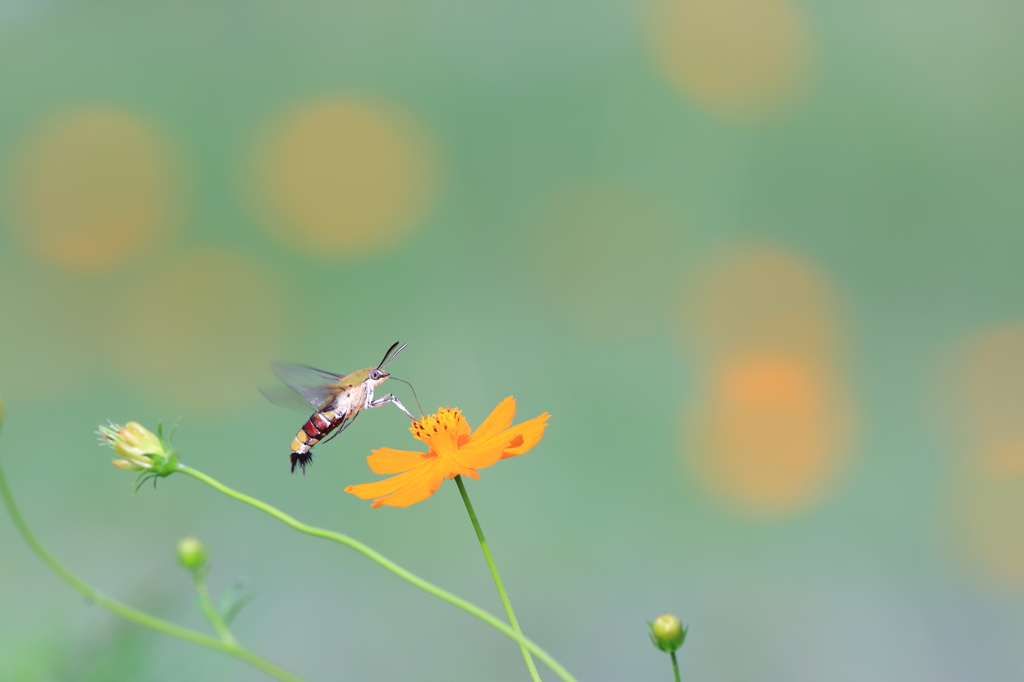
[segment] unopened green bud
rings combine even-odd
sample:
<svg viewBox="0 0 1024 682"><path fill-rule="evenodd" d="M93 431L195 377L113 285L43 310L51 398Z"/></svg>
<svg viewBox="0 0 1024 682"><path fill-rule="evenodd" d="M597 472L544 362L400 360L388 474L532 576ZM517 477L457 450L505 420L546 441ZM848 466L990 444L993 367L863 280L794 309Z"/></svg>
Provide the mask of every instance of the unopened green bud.
<svg viewBox="0 0 1024 682"><path fill-rule="evenodd" d="M684 628L676 617L670 614L662 614L653 623L649 623L652 643L660 650L671 653L679 649L683 642L687 633L687 628Z"/></svg>
<svg viewBox="0 0 1024 682"><path fill-rule="evenodd" d="M179 541L177 549L179 562L188 570L194 573L203 569L205 565L206 558L206 554L204 546L197 538L191 537L186 537Z"/></svg>

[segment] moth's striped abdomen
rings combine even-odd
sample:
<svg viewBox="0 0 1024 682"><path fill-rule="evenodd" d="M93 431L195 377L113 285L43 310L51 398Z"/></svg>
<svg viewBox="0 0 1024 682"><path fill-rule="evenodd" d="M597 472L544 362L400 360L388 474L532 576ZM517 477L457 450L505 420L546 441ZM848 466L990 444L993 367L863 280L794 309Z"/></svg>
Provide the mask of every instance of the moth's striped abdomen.
<svg viewBox="0 0 1024 682"><path fill-rule="evenodd" d="M325 436L329 434L337 424L335 420L337 415L336 411L321 411L317 410L306 422L293 440L291 447L291 471L294 472L296 465L300 466L303 472L312 459L311 448Z"/></svg>

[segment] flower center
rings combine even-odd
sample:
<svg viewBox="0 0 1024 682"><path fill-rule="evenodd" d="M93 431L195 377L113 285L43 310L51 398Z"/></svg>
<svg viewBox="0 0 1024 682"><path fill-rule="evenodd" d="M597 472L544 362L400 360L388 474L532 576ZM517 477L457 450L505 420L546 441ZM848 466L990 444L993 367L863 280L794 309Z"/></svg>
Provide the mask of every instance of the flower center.
<svg viewBox="0 0 1024 682"><path fill-rule="evenodd" d="M441 408L436 414L434 414L423 418L419 421L413 422L411 429L415 437L420 438L422 436L432 436L447 430L451 430L458 431L459 419L461 412L458 408Z"/></svg>
<svg viewBox="0 0 1024 682"><path fill-rule="evenodd" d="M451 454L457 447L462 428L465 421L459 408L442 408L436 413L413 423L410 429L414 437L428 444L435 453L442 456Z"/></svg>

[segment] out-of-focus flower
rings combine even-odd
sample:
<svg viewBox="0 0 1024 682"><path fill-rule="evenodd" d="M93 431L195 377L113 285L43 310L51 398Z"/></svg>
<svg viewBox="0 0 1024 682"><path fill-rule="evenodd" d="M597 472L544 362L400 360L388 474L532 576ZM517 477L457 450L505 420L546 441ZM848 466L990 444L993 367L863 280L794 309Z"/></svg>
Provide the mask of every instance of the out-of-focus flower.
<svg viewBox="0 0 1024 682"><path fill-rule="evenodd" d="M160 435L151 432L137 422L129 422L123 426L112 423L108 426L100 426L96 432L100 439L101 445L110 445L121 458L112 461L115 466L124 470L135 471L149 470L164 476L172 470L178 455Z"/></svg>
<svg viewBox="0 0 1024 682"><path fill-rule="evenodd" d="M515 411L515 399L509 396L498 405L476 431L472 431L459 409L443 408L435 414L414 422L410 430L414 437L428 445L427 453L380 448L367 458L370 468L377 474L399 474L383 481L346 487L345 491L364 499L375 498L372 507L388 506L405 507L427 498L439 488L444 479L462 475L479 479L478 469L490 466L499 460L521 454L532 448L541 438L550 415L546 413L516 426L511 426Z"/></svg>
<svg viewBox="0 0 1024 682"><path fill-rule="evenodd" d="M185 537L178 542L177 551L179 562L188 570L194 573L201 570L205 567L206 557L206 551L201 541L194 537Z"/></svg>
<svg viewBox="0 0 1024 682"><path fill-rule="evenodd" d="M653 623L649 623L652 643L660 650L671 653L680 648L685 638L687 631L676 617L670 614L662 614Z"/></svg>

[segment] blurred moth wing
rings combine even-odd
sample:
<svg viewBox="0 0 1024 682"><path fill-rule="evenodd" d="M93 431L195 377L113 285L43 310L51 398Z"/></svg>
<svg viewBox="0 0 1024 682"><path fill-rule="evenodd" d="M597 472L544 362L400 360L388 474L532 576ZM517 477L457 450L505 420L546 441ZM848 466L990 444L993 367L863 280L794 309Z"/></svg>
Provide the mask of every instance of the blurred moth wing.
<svg viewBox="0 0 1024 682"><path fill-rule="evenodd" d="M272 372L285 385L265 386L259 388L260 392L270 401L283 407L307 411L310 405L318 408L336 388L338 382L344 378L343 376L301 364L279 361L271 364Z"/></svg>

